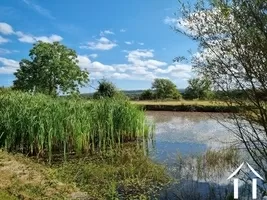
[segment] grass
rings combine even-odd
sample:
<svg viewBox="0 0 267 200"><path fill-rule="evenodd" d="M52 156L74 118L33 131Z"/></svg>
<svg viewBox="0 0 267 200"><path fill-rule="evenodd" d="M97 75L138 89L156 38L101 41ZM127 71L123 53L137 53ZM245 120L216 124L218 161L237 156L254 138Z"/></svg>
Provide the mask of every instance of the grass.
<svg viewBox="0 0 267 200"><path fill-rule="evenodd" d="M157 199L159 192L165 184L166 185L170 180L166 175L164 167L156 164L143 154L142 150L135 149L126 147L115 154L112 152L103 156L98 156L97 158L90 157L90 160L81 159L77 162L69 162L66 164L57 166L56 171L56 176L61 182L73 183L83 191L87 193L90 198L95 199L150 199L152 198Z"/></svg>
<svg viewBox="0 0 267 200"><path fill-rule="evenodd" d="M232 170L232 168L236 166L239 161L238 149L232 148L224 148L220 150L207 150L205 154L202 156L197 158L197 170L198 178L208 177L210 175L206 175L210 172L214 174L215 173L219 174L224 171L229 169Z"/></svg>
<svg viewBox="0 0 267 200"><path fill-rule="evenodd" d="M4 151L0 152L0 177L1 181L0 186L0 199L10 200L17 199L104 199L146 199L157 198L158 194L162 187L170 181L163 166L153 163L148 157L144 156L142 149L128 146L123 149L118 149L116 154L113 149L100 155L95 155L74 160L49 165L37 163L36 159L28 158L21 154L12 154Z"/></svg>
<svg viewBox="0 0 267 200"><path fill-rule="evenodd" d="M0 177L0 199L82 199L149 199L158 195L159 190L170 181L163 167L152 162L146 155L147 143L153 136L153 127L147 124L145 115L140 106L134 105L127 101L123 100L106 99L94 101L87 101L79 99L52 98L41 94L34 95L18 92L5 92L0 95ZM37 156L38 160L31 156ZM24 154L16 154L19 152Z"/></svg>
<svg viewBox="0 0 267 200"><path fill-rule="evenodd" d="M53 155L58 154L62 154L65 161L68 155L75 153L80 155L86 153L93 153L99 151L105 151L116 146L120 146L126 142L142 142L147 140L152 137L151 127L146 122L146 118L144 112L140 110L138 106L124 100L118 100L106 99L94 101L88 101L76 99L69 100L62 98L53 98L40 94L34 95L18 92L7 92L0 95L0 147L4 147L8 151L22 152L26 154L35 155L38 157L48 157L49 163L51 163Z"/></svg>
<svg viewBox="0 0 267 200"><path fill-rule="evenodd" d="M8 153L4 151L0 151L0 177L1 181L0 186L0 199L10 200L17 199L65 199L74 192L79 192L79 189L73 185L66 183L60 182L53 177L51 168L45 165L39 164L24 156L19 154L14 155Z"/></svg>

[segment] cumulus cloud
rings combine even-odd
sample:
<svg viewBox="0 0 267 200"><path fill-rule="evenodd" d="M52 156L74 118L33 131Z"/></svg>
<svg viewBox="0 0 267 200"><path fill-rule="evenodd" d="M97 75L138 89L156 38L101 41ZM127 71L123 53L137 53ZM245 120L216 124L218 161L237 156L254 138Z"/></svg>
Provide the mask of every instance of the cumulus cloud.
<svg viewBox="0 0 267 200"><path fill-rule="evenodd" d="M98 56L98 54L90 54L89 57L93 58L97 58Z"/></svg>
<svg viewBox="0 0 267 200"><path fill-rule="evenodd" d="M114 35L115 33L110 30L105 30L100 32L100 36L102 36L102 37L106 35Z"/></svg>
<svg viewBox="0 0 267 200"><path fill-rule="evenodd" d="M21 42L28 43L34 43L37 41L41 41L50 43L58 41L61 41L63 38L61 36L54 34L53 34L50 36L35 36L30 34L26 34L20 31L14 31L11 25L7 24L8 23L1 22L0 25L0 33L7 35L15 35L17 36L19 41ZM8 42L9 40L4 38L0 36L0 44L3 43Z"/></svg>
<svg viewBox="0 0 267 200"><path fill-rule="evenodd" d="M84 55L78 55L79 66L83 69L87 69L90 72L106 72L115 71L115 70L112 66L103 64L97 61L91 62L91 61L88 56Z"/></svg>
<svg viewBox="0 0 267 200"><path fill-rule="evenodd" d="M117 46L116 42L112 41L111 41L105 37L100 37L102 38L96 39L97 40L93 42L89 42L85 45L79 47L83 49L100 50L109 50Z"/></svg>
<svg viewBox="0 0 267 200"><path fill-rule="evenodd" d="M0 33L4 34L5 35L9 35L14 33L13 29L9 24L2 22L0 22Z"/></svg>
<svg viewBox="0 0 267 200"><path fill-rule="evenodd" d="M20 42L29 43L34 43L38 41L46 42L49 43L58 42L64 39L61 36L53 34L50 36L35 36L28 34L26 34L20 31L19 31L17 32L16 33L17 37L18 35L18 39Z"/></svg>
<svg viewBox="0 0 267 200"><path fill-rule="evenodd" d="M156 69L155 72L158 73L166 74L174 72L191 72L191 70L192 70L190 65L184 64L174 64L176 65L171 65L169 66L165 69Z"/></svg>
<svg viewBox="0 0 267 200"><path fill-rule="evenodd" d="M1 54L5 54L16 53L20 51L14 50L10 50L2 48L0 48L0 56Z"/></svg>
<svg viewBox="0 0 267 200"><path fill-rule="evenodd" d="M123 63L113 64L109 65L96 61L92 62L89 57L91 56L79 55L78 58L80 67L88 70L92 79L106 78L117 79L134 80L151 81L157 78L164 78L177 79L177 78L185 80L191 77L191 66L189 65L176 63L169 65L165 62L154 59L154 50L150 49L135 49L137 50L127 51L125 50L122 52L127 53L126 58L127 62Z"/></svg>
<svg viewBox="0 0 267 200"><path fill-rule="evenodd" d="M178 63L177 64L171 65L164 69L156 69L155 72L157 74L166 74L166 75L178 78L188 79L188 78L192 77L192 69L191 65L186 64L182 64Z"/></svg>
<svg viewBox="0 0 267 200"><path fill-rule="evenodd" d="M15 72L19 67L19 62L14 60L1 57L0 58L0 74L11 74Z"/></svg>
<svg viewBox="0 0 267 200"><path fill-rule="evenodd" d="M130 78L130 75L125 73L121 73L115 72L117 73L113 73L111 76L111 78L118 79L125 79Z"/></svg>
<svg viewBox="0 0 267 200"><path fill-rule="evenodd" d="M134 44L134 41L125 41L125 44L130 45Z"/></svg>
<svg viewBox="0 0 267 200"><path fill-rule="evenodd" d="M5 38L4 39L1 35L0 37L0 44L6 43L10 41L9 40Z"/></svg>
<svg viewBox="0 0 267 200"><path fill-rule="evenodd" d="M152 59L148 59L154 57L153 50L141 49L136 49L138 50L130 51L129 53L126 57L128 58L128 62L133 64L134 66L139 67L145 67L151 69L156 69L159 67L166 66L167 64L167 63Z"/></svg>

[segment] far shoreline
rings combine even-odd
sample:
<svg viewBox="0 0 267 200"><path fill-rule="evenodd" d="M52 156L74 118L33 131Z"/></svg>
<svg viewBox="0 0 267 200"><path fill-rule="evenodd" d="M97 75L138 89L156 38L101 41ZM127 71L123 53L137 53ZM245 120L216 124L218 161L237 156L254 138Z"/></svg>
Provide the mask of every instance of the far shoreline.
<svg viewBox="0 0 267 200"><path fill-rule="evenodd" d="M209 101L130 101L134 104L136 104L142 106L145 111L163 111L184 112L204 112L225 113L234 113L238 112L238 110L237 106L229 106L225 104L221 103L217 103Z"/></svg>

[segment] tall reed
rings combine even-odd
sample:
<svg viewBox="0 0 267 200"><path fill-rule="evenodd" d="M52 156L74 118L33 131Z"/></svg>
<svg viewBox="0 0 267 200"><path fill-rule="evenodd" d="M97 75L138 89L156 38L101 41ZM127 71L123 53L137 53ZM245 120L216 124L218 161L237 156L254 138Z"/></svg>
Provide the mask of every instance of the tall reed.
<svg viewBox="0 0 267 200"><path fill-rule="evenodd" d="M145 114L136 106L127 101L123 100L106 99L93 101L79 100L69 100L62 98L52 98L41 94L33 95L13 91L0 94L0 147L4 147L9 151L19 151L39 156L42 155L48 155L50 163L54 153L63 152L65 160L69 153L87 153L114 147L128 141L138 141L142 142L152 136L151 128L146 122Z"/></svg>

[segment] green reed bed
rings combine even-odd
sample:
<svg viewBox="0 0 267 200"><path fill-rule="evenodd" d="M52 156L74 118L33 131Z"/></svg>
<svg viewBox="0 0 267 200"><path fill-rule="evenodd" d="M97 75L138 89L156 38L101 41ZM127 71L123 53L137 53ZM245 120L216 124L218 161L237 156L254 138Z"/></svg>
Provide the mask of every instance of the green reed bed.
<svg viewBox="0 0 267 200"><path fill-rule="evenodd" d="M18 92L7 92L0 94L0 147L4 147L9 151L19 151L28 154L40 156L48 156L51 163L53 154L63 152L65 161L69 153L91 153L96 151L109 149L127 142L138 141L144 141L151 137L151 132L150 127L146 122L145 114L137 106L122 100L106 99L94 101L76 100L69 100L62 98L53 98L40 94L34 95Z"/></svg>

